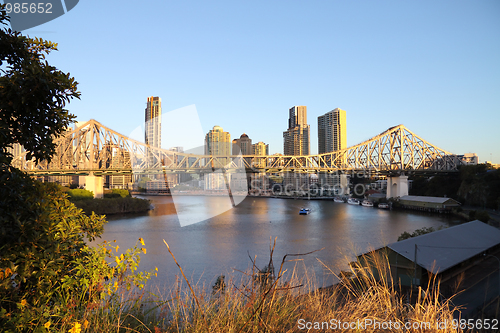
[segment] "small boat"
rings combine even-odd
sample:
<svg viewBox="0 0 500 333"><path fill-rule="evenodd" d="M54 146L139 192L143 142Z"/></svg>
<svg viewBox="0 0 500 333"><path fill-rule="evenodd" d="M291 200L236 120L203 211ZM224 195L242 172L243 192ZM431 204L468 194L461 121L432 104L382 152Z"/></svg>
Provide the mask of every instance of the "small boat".
<svg viewBox="0 0 500 333"><path fill-rule="evenodd" d="M358 199L353 198L349 198L348 200L348 204L359 205L359 203Z"/></svg>
<svg viewBox="0 0 500 333"><path fill-rule="evenodd" d="M384 209L388 209L389 207L390 206L386 203L379 203L378 206L378 208Z"/></svg>
<svg viewBox="0 0 500 333"><path fill-rule="evenodd" d="M368 200L363 200L362 205L362 206L367 207L373 207L373 202L372 202Z"/></svg>
<svg viewBox="0 0 500 333"><path fill-rule="evenodd" d="M299 212L300 215L308 215L310 213L310 209L308 208L301 208L301 210Z"/></svg>
<svg viewBox="0 0 500 333"><path fill-rule="evenodd" d="M334 202L340 203L344 203L344 200L343 199L339 197L335 197L334 200Z"/></svg>

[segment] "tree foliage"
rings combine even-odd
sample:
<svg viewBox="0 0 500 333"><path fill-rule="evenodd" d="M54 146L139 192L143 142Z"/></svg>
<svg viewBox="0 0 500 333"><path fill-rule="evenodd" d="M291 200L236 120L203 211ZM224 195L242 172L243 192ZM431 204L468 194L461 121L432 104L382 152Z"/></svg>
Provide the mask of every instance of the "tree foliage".
<svg viewBox="0 0 500 333"><path fill-rule="evenodd" d="M57 48L57 44L37 38L30 38L6 28L7 17L2 5L0 17L0 62L0 146L4 149L14 143L20 143L28 152L28 159L33 157L38 161L44 159L50 160L55 151L53 139L61 134L71 123L75 117L68 112L64 107L72 98L79 98L81 93L77 91L77 83L74 78L52 66L45 59L46 55Z"/></svg>
<svg viewBox="0 0 500 333"><path fill-rule="evenodd" d="M74 201L90 199L93 199L94 195L92 191L87 190L83 189L71 189L67 191L70 198L70 200L74 202Z"/></svg>
<svg viewBox="0 0 500 333"><path fill-rule="evenodd" d="M465 205L469 205L495 209L500 209L500 169L492 169L490 164L473 165L461 166L458 173L434 176L430 178L423 176L412 176L413 183L409 193L413 195L432 196L441 197L446 196L454 199Z"/></svg>
<svg viewBox="0 0 500 333"><path fill-rule="evenodd" d="M7 149L15 143L23 144L29 158L50 160L55 151L53 140L60 135L75 117L63 108L70 99L80 96L74 79L47 63L44 56L56 48L56 44L38 39L32 39L2 27L0 31L0 242L0 327L3 332L37 332L58 331L83 309L106 297L112 299L120 286L130 289L133 285L141 287L151 273L136 273L140 251L147 253L144 248L139 250L137 246L123 254L114 256L108 243L95 248L87 246L87 241L92 241L101 235L105 221L104 216L86 215L69 201L66 193L57 184L41 184L10 164L12 159ZM4 26L7 21L4 5L0 5L0 25ZM114 259L115 266L108 264L109 258Z"/></svg>
<svg viewBox="0 0 500 333"><path fill-rule="evenodd" d="M406 232L406 231L401 234L398 238L397 241L400 241L415 237L429 233L436 231L436 230L435 228L431 227L422 227L424 228L417 229L412 233ZM437 229L438 230L439 230L443 229L441 227Z"/></svg>

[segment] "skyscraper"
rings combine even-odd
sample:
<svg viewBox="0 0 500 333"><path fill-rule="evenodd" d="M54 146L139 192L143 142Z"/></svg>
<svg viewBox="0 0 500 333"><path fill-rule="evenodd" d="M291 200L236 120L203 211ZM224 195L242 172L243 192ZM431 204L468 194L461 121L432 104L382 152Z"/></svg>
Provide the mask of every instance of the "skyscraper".
<svg viewBox="0 0 500 333"><path fill-rule="evenodd" d="M294 106L289 109L288 131L283 132L284 144L284 155L309 155L310 151L310 127L307 123L307 106Z"/></svg>
<svg viewBox="0 0 500 333"><path fill-rule="evenodd" d="M147 106L145 112L145 143L153 147L161 148L161 97L147 97Z"/></svg>
<svg viewBox="0 0 500 333"><path fill-rule="evenodd" d="M323 115L318 117L318 153L321 154L340 150L346 148L346 111L337 108Z"/></svg>

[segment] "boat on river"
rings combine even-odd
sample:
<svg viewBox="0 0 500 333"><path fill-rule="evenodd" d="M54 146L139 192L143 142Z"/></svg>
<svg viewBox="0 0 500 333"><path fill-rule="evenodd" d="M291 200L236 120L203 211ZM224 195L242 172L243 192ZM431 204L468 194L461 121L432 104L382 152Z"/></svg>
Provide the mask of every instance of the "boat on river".
<svg viewBox="0 0 500 333"><path fill-rule="evenodd" d="M310 213L310 209L308 208L301 208L301 210L299 212L300 215L308 215Z"/></svg>
<svg viewBox="0 0 500 333"><path fill-rule="evenodd" d="M362 206L367 207L371 207L375 206L372 204L374 203L368 200L363 200L362 205Z"/></svg>
<svg viewBox="0 0 500 333"><path fill-rule="evenodd" d="M359 205L359 200L355 198L349 198L348 200L348 204Z"/></svg>
<svg viewBox="0 0 500 333"><path fill-rule="evenodd" d="M334 200L334 202L340 203L344 203L345 202L342 198L338 197L335 197Z"/></svg>
<svg viewBox="0 0 500 333"><path fill-rule="evenodd" d="M389 208L389 204L387 203L379 203L378 206L378 208L384 209L388 209Z"/></svg>

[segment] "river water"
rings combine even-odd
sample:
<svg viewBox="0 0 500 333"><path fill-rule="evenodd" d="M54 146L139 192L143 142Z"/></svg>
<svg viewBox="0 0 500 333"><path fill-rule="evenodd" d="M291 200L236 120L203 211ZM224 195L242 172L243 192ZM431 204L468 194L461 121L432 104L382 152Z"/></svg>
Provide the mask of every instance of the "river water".
<svg viewBox="0 0 500 333"><path fill-rule="evenodd" d="M173 198L168 196L141 196L150 200L155 208L146 214L109 217L102 238L109 241L116 240L121 250L134 246L140 236L146 241L147 254L141 254L140 270L158 269L158 277L154 277L150 284L161 288L171 285L180 272L162 240L168 243L177 260L191 281L200 285L211 285L219 275L239 274L232 269L243 270L249 268L251 263L249 256L256 259L257 266L261 268L268 263L270 239L277 237L274 259L275 266L279 266L284 255L288 253L303 253L325 248L320 251L301 257L300 268L306 267L309 274L313 272L318 286L332 285L336 280L329 269L337 273L359 254L395 241L401 233L424 227L437 227L458 222L449 217L409 211L392 211L321 200L302 200L254 197L248 197L234 208L214 217L195 224L181 227L177 216ZM213 196L185 196L175 198L177 206L195 213L203 209L216 206L228 198ZM312 210L309 215L298 215L299 209L306 206ZM289 270L295 266L295 262L284 265ZM329 267L327 270L320 261Z"/></svg>

